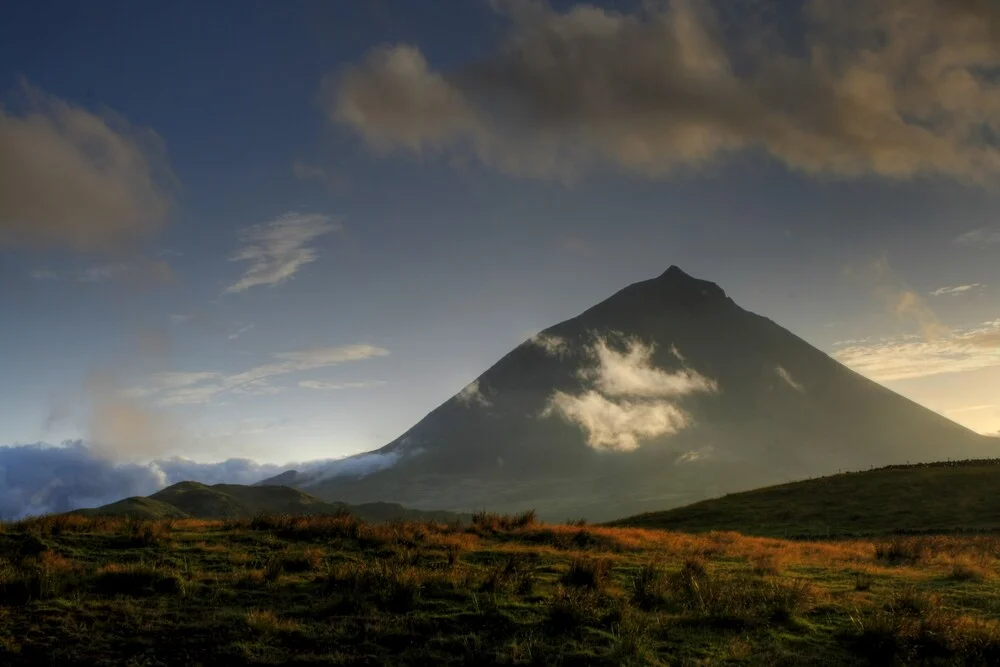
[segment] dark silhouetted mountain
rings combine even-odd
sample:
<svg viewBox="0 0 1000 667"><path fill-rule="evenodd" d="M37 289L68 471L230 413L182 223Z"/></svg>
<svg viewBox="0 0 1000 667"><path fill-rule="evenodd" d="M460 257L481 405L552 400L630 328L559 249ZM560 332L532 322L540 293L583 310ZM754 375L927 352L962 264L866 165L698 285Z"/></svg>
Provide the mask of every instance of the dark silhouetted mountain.
<svg viewBox="0 0 1000 667"><path fill-rule="evenodd" d="M395 503L376 502L351 505L340 502L327 502L301 491L286 486L268 485L241 485L219 484L210 486L196 482L187 481L175 484L147 497L133 497L92 509L76 510L76 513L90 515L127 516L146 519L183 518L221 519L247 517L263 513L301 515L317 515L347 512L363 520L376 522L397 520L444 521L468 520L469 516L451 512L412 510Z"/></svg>
<svg viewBox="0 0 1000 667"><path fill-rule="evenodd" d="M385 447L360 456L393 464L364 476L339 475L337 470L282 474L281 481L321 497L352 502L390 500L421 508L515 511L535 507L543 517L604 520L653 509L662 509L729 492L806 477L902 462L993 456L997 441L978 435L857 374L768 319L742 309L718 286L672 267L658 278L633 284L576 317L553 326L510 352L466 388ZM633 451L606 451L611 446Z"/></svg>

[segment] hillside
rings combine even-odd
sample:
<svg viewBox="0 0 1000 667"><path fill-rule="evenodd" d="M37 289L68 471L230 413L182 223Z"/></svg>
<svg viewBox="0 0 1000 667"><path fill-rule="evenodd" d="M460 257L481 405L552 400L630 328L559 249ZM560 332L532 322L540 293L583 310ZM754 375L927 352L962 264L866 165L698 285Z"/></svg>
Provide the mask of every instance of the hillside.
<svg viewBox="0 0 1000 667"><path fill-rule="evenodd" d="M887 540L789 541L721 533L695 535L638 529L540 524L528 514L520 516L479 515L472 524L416 523L366 524L348 516L203 520L137 521L118 518L53 515L0 526L0 664L7 666L218 665L502 665L644 667L675 665L1000 665L1000 626L997 622L1000 540L995 537L906 537Z"/></svg>
<svg viewBox="0 0 1000 667"><path fill-rule="evenodd" d="M771 320L741 308L719 286L672 267L658 277L631 285L577 316L549 328L508 353L465 388L385 447L310 473L287 472L273 479L326 499L354 503L384 500L420 508L513 511L536 509L542 517L560 521L583 516L596 522L681 505L721 494L847 470L898 463L1000 455L1000 442L977 434L857 374Z"/></svg>
<svg viewBox="0 0 1000 667"><path fill-rule="evenodd" d="M219 519L248 517L260 514L316 515L347 513L365 521L422 520L451 521L468 519L467 515L446 512L413 510L394 503L369 503L354 505L336 502L326 502L306 493L285 486L258 485L250 486L226 484L209 485L188 481L175 484L147 497L132 497L96 508L79 510L74 513L92 516L127 516L140 519L183 518Z"/></svg>
<svg viewBox="0 0 1000 667"><path fill-rule="evenodd" d="M613 522L612 525L694 532L721 530L756 535L780 536L872 535L902 532L1000 531L1000 460L988 459L886 467L872 470L839 474L732 494L665 511L642 514Z"/></svg>

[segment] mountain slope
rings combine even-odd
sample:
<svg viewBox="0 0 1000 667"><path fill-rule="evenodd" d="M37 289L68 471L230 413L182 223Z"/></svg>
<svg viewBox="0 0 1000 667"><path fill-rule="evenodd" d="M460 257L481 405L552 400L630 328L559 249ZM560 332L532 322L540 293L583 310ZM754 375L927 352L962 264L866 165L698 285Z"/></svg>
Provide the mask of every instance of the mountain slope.
<svg viewBox="0 0 1000 667"><path fill-rule="evenodd" d="M940 532L971 530L1000 530L1000 500L995 491L1000 485L1000 460L992 459L890 467L860 472L846 473L737 493L666 511L643 514L616 521L611 525L695 532L722 530L769 536L811 536L877 534L897 531Z"/></svg>
<svg viewBox="0 0 1000 667"><path fill-rule="evenodd" d="M679 505L725 492L832 472L900 462L991 456L986 439L858 375L773 322L739 307L715 284L693 278L674 266L659 277L629 286L576 317L554 326L510 352L469 386L382 449L361 456L385 462L384 468L362 477L286 473L281 479L318 496L354 502L393 500L410 506L515 511L535 506L545 517L559 519L581 515L597 520Z"/></svg>
<svg viewBox="0 0 1000 667"><path fill-rule="evenodd" d="M412 510L394 503L371 503L354 505L338 502L328 502L289 487L266 485L249 486L224 484L209 485L188 481L175 484L147 497L132 497L96 508L75 511L89 515L128 516L147 519L172 518L192 518L217 519L247 517L262 513L302 515L334 514L345 511L363 520L376 522L398 520L431 520L447 522L468 519L463 515L449 512Z"/></svg>

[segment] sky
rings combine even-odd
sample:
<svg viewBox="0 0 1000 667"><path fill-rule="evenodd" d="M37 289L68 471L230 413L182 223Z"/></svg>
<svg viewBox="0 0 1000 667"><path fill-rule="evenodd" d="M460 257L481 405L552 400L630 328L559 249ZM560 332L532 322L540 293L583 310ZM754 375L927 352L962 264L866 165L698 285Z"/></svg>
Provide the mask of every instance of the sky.
<svg viewBox="0 0 1000 667"><path fill-rule="evenodd" d="M673 265L722 286L741 306L768 317L856 370L980 433L1000 433L1000 146L1000 10L988 0L700 1L594 3L466 0L432 2L38 2L5 6L0 29L0 437L8 453L78 440L89 455L124 466L181 457L205 464L236 458L267 465L343 457L387 444L527 337Z"/></svg>

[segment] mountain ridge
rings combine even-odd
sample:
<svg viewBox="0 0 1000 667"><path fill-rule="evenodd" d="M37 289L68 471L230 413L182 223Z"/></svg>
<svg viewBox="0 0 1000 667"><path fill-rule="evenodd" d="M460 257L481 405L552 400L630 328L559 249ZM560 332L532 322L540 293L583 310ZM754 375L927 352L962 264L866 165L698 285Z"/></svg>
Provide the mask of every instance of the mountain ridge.
<svg viewBox="0 0 1000 667"><path fill-rule="evenodd" d="M726 492L847 469L914 460L981 456L988 440L859 375L768 318L743 309L719 285L690 276L674 265L655 278L630 284L572 318L556 324L511 350L465 388L386 446L359 456L378 457L391 464L361 477L298 474L284 477L284 481L322 497L359 501L387 499L418 507L433 505L450 509L518 511L532 507L553 520L583 515L596 520L682 504ZM629 444L639 443L632 451L609 451L605 443Z"/></svg>

